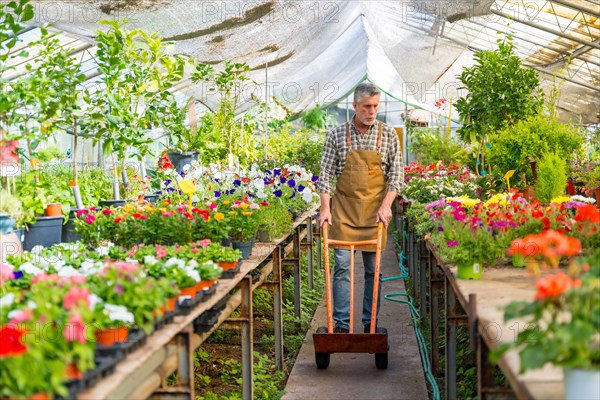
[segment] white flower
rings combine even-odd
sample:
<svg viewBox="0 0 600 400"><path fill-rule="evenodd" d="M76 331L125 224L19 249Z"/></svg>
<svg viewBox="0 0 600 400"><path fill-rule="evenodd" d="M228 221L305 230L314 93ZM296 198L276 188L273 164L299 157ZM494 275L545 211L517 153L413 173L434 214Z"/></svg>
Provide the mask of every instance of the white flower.
<svg viewBox="0 0 600 400"><path fill-rule="evenodd" d="M43 273L44 271L36 266L30 262L24 262L26 263L19 265L19 270L29 274L36 275Z"/></svg>
<svg viewBox="0 0 600 400"><path fill-rule="evenodd" d="M201 280L201 278L199 272L194 268L185 268L184 270L187 276L188 276L193 279L194 279L195 282L200 282Z"/></svg>
<svg viewBox="0 0 600 400"><path fill-rule="evenodd" d="M101 262L97 262L92 259L87 259L82 262L79 270L81 274L88 276L96 274L102 265L102 263Z"/></svg>
<svg viewBox="0 0 600 400"><path fill-rule="evenodd" d="M88 296L88 299L90 303L90 309L93 310L97 304L101 303L102 301L102 299L98 296L95 294L93 293Z"/></svg>
<svg viewBox="0 0 600 400"><path fill-rule="evenodd" d="M579 195L573 195L572 197L571 195L571 200L585 203L592 204L596 202L597 201L593 198L591 198Z"/></svg>
<svg viewBox="0 0 600 400"><path fill-rule="evenodd" d="M305 202L310 203L313 201L313 194L311 190L307 188L303 188L305 189L301 192L302 194L302 198Z"/></svg>
<svg viewBox="0 0 600 400"><path fill-rule="evenodd" d="M186 268L197 268L199 265L199 263L195 260L193 259L188 261Z"/></svg>
<svg viewBox="0 0 600 400"><path fill-rule="evenodd" d="M134 323L134 317L132 313L128 311L128 310L125 306L109 304L105 304L104 307L108 314L109 318L113 321L120 321L128 323Z"/></svg>
<svg viewBox="0 0 600 400"><path fill-rule="evenodd" d="M9 293L4 296L0 297L0 308L8 307L12 305L14 303L14 299L15 297L14 293Z"/></svg>
<svg viewBox="0 0 600 400"><path fill-rule="evenodd" d="M96 249L96 253L100 256L107 256L109 252L109 247L107 246L100 246Z"/></svg>
<svg viewBox="0 0 600 400"><path fill-rule="evenodd" d="M152 266L158 263L159 261L154 256L150 255L146 255L144 258L144 265Z"/></svg>
<svg viewBox="0 0 600 400"><path fill-rule="evenodd" d="M35 309L37 308L37 304L34 301L30 300L29 300L27 304L27 308L31 309Z"/></svg>
<svg viewBox="0 0 600 400"><path fill-rule="evenodd" d="M185 261L174 257L171 257L165 264L165 266L168 267L175 265L179 268L182 269L185 267Z"/></svg>
<svg viewBox="0 0 600 400"><path fill-rule="evenodd" d="M58 271L58 275L62 277L78 276L83 275L77 270L71 266L64 266L66 267L62 268Z"/></svg>

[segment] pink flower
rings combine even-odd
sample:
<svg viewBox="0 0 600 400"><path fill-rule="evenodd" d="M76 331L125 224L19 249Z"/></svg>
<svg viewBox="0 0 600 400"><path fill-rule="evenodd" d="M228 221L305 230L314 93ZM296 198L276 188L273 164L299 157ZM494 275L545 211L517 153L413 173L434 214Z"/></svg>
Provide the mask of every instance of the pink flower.
<svg viewBox="0 0 600 400"><path fill-rule="evenodd" d="M88 309L90 305L89 297L91 293L87 289L75 287L71 287L68 293L64 296L63 301L64 306L68 311L79 305L80 302L83 302Z"/></svg>
<svg viewBox="0 0 600 400"><path fill-rule="evenodd" d="M61 279L58 275L54 274L49 274L41 273L43 274L39 274L32 277L31 282L32 285L37 283L39 282L43 282L48 281L57 282L61 281Z"/></svg>
<svg viewBox="0 0 600 400"><path fill-rule="evenodd" d="M211 209L211 210L215 210L217 207L217 205L215 203L209 202L207 203L207 207Z"/></svg>
<svg viewBox="0 0 600 400"><path fill-rule="evenodd" d="M161 259L165 257L167 254L163 247L156 246L155 249L156 257L157 259Z"/></svg>
<svg viewBox="0 0 600 400"><path fill-rule="evenodd" d="M88 214L85 219L85 221L87 224L91 224L95 222L96 221L96 217L92 214Z"/></svg>
<svg viewBox="0 0 600 400"><path fill-rule="evenodd" d="M211 241L210 239L204 239L199 241L198 241L197 245L204 248L210 245Z"/></svg>
<svg viewBox="0 0 600 400"><path fill-rule="evenodd" d="M171 211L167 212L162 213L162 216L165 217L171 217L174 213Z"/></svg>
<svg viewBox="0 0 600 400"><path fill-rule="evenodd" d="M4 283L5 280L9 280L14 278L14 273L13 271L8 264L1 262L0 263L0 283Z"/></svg>
<svg viewBox="0 0 600 400"><path fill-rule="evenodd" d="M249 208L254 210L259 209L260 209L260 206L258 204L252 203Z"/></svg>
<svg viewBox="0 0 600 400"><path fill-rule="evenodd" d="M23 309L25 310L21 310L13 316L13 317L10 321L11 324L18 324L24 322L29 321L33 319L33 315L32 311L28 309Z"/></svg>
<svg viewBox="0 0 600 400"><path fill-rule="evenodd" d="M114 213L111 209L105 208L107 209L103 209L102 212L105 215L113 215Z"/></svg>
<svg viewBox="0 0 600 400"><path fill-rule="evenodd" d="M73 275L69 277L69 278L72 284L79 285L85 283L86 279L86 276L82 275Z"/></svg>
<svg viewBox="0 0 600 400"><path fill-rule="evenodd" d="M113 268L126 272L136 272L138 271L138 267L134 264L125 262L116 262L113 264Z"/></svg>
<svg viewBox="0 0 600 400"><path fill-rule="evenodd" d="M86 343L87 341L85 335L85 326L82 318L79 313L75 313L70 316L67 324L63 332L63 335L67 341L76 341L82 343Z"/></svg>
<svg viewBox="0 0 600 400"><path fill-rule="evenodd" d="M458 244L458 240L455 240L451 241L447 241L447 243L446 243L448 247L456 247Z"/></svg>
<svg viewBox="0 0 600 400"><path fill-rule="evenodd" d="M76 211L76 216L79 217L81 216L89 213L89 210L87 209L81 209Z"/></svg>

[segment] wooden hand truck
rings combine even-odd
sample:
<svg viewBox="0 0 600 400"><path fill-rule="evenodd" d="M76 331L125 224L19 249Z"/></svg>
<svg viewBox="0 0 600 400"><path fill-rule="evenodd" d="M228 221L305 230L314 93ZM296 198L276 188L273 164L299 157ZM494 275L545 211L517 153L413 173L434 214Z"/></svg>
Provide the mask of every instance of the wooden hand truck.
<svg viewBox="0 0 600 400"><path fill-rule="evenodd" d="M328 239L327 222L323 226L324 255L325 289L327 316L327 327L319 327L313 335L316 366L320 369L326 369L329 365L331 353L375 353L375 364L378 369L386 369L388 364L388 337L386 328L376 328L380 267L383 223L379 222L376 240L357 241L353 242L347 241L332 240ZM374 276L370 333L355 333L353 328L354 320L354 247L365 246L376 245L376 258ZM350 312L349 333L334 333L332 312L333 306L329 257L329 245L347 246L350 250Z"/></svg>

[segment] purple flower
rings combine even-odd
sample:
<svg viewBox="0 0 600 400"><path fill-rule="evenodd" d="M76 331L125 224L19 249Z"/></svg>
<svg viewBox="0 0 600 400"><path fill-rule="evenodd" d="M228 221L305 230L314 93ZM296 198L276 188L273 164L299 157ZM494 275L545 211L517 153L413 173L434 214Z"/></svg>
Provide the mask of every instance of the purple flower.
<svg viewBox="0 0 600 400"><path fill-rule="evenodd" d="M292 188L294 188L296 185L296 183L294 179L290 179L287 183L288 186Z"/></svg>
<svg viewBox="0 0 600 400"><path fill-rule="evenodd" d="M313 183L318 181L319 180L319 176L315 175L314 174L311 178L311 180Z"/></svg>
<svg viewBox="0 0 600 400"><path fill-rule="evenodd" d="M281 190L277 190L273 192L274 195L279 198L282 196L282 192Z"/></svg>
<svg viewBox="0 0 600 400"><path fill-rule="evenodd" d="M280 177L280 183L286 183L287 179L284 177Z"/></svg>
<svg viewBox="0 0 600 400"><path fill-rule="evenodd" d="M273 175L275 176L279 176L281 173L281 169L275 168L273 171Z"/></svg>
<svg viewBox="0 0 600 400"><path fill-rule="evenodd" d="M292 194L289 198L290 199L294 198L295 197L297 192L296 191L295 189Z"/></svg>
<svg viewBox="0 0 600 400"><path fill-rule="evenodd" d="M297 189L299 192L303 192L305 188L305 186L301 185L299 185Z"/></svg>
<svg viewBox="0 0 600 400"><path fill-rule="evenodd" d="M576 208L582 207L586 205L586 203L581 202L573 200L571 200L567 202L566 201L565 206L567 209Z"/></svg>
<svg viewBox="0 0 600 400"><path fill-rule="evenodd" d="M124 289L122 285L117 284L116 286L115 284L114 290L117 295L122 296L124 292Z"/></svg>
<svg viewBox="0 0 600 400"><path fill-rule="evenodd" d="M225 194L226 193L228 195L234 194L235 193L235 189L230 189L232 190L226 190Z"/></svg>
<svg viewBox="0 0 600 400"><path fill-rule="evenodd" d="M233 185L236 187L242 186L241 185L241 181L238 179L237 179L233 181Z"/></svg>
<svg viewBox="0 0 600 400"><path fill-rule="evenodd" d="M166 179L163 183L164 186L167 186L171 184L172 180L170 179Z"/></svg>
<svg viewBox="0 0 600 400"><path fill-rule="evenodd" d="M448 247L456 247L458 244L458 240L455 240L451 241L447 241L447 243L446 243Z"/></svg>
<svg viewBox="0 0 600 400"><path fill-rule="evenodd" d="M221 196L221 192L219 191L214 191L214 195L217 199L218 198Z"/></svg>
<svg viewBox="0 0 600 400"><path fill-rule="evenodd" d="M439 225L441 226L438 226L437 230L439 231L437 232L443 232L444 230L443 226Z"/></svg>

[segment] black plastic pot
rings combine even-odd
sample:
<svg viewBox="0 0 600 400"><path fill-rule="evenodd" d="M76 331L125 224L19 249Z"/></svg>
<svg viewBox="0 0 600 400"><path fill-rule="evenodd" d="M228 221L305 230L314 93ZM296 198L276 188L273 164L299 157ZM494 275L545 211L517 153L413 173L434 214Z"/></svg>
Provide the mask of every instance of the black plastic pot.
<svg viewBox="0 0 600 400"><path fill-rule="evenodd" d="M100 200L98 204L101 207L120 207L126 204L126 200Z"/></svg>
<svg viewBox="0 0 600 400"><path fill-rule="evenodd" d="M147 194L149 195L145 195L144 198L145 200L151 203L156 203L158 200L160 196L159 194Z"/></svg>
<svg viewBox="0 0 600 400"><path fill-rule="evenodd" d="M69 213L69 217L66 223L62 225L62 239L61 239L63 243L70 243L75 242L81 239L81 234L75 232L75 226L74 222L76 217L76 210L71 210Z"/></svg>
<svg viewBox="0 0 600 400"><path fill-rule="evenodd" d="M167 152L169 159L173 165L175 170L179 173L183 171L183 167L188 164L191 164L192 161L198 161L199 152Z"/></svg>
<svg viewBox="0 0 600 400"><path fill-rule="evenodd" d="M25 237L23 246L24 250L30 251L34 247L37 245L47 247L61 242L63 218L64 217L61 216L57 217L37 217L37 221L33 224L28 224L25 233Z"/></svg>

